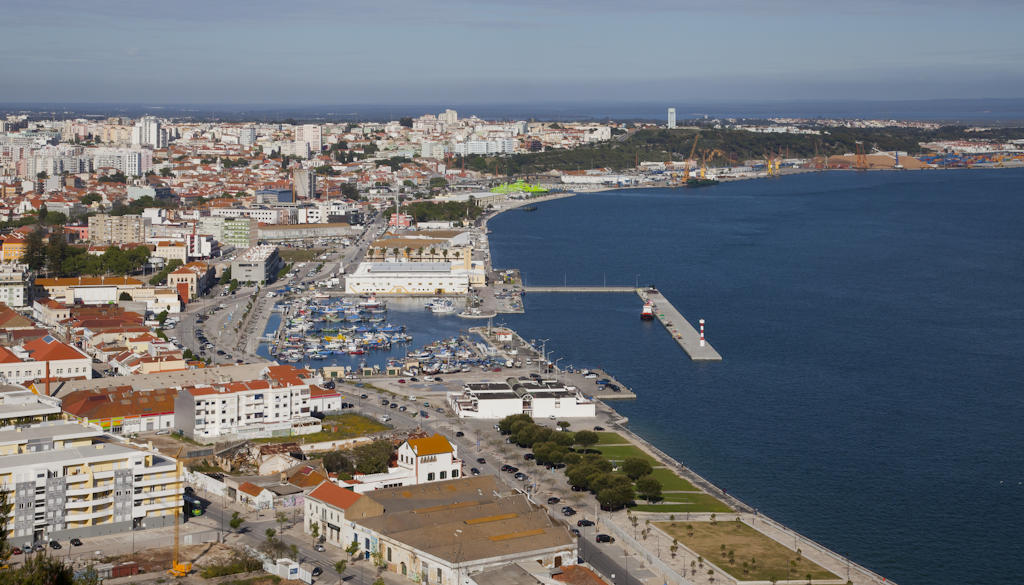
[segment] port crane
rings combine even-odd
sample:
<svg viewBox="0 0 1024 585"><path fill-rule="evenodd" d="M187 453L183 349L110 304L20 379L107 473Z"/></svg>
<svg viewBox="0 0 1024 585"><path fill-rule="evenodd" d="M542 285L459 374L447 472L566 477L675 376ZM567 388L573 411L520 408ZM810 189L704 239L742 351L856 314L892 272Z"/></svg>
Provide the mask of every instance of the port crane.
<svg viewBox="0 0 1024 585"><path fill-rule="evenodd" d="M699 131L695 136L691 151L684 163L684 173L683 178L684 182L690 180L690 161L694 159L694 155L697 147L700 135Z"/></svg>
<svg viewBox="0 0 1024 585"><path fill-rule="evenodd" d="M191 572L192 566L192 562L179 562L180 548L180 517L182 504L177 503L174 509L174 538L173 549L172 568L168 570L168 574L175 577L182 577L186 576ZM176 464L176 485L180 486L181 482L181 470L182 466L179 457L185 445L181 445L174 457ZM176 493L175 498L178 498Z"/></svg>
<svg viewBox="0 0 1024 585"><path fill-rule="evenodd" d="M709 160L712 160L717 157L728 160L727 155L719 149L703 149L701 155L700 179L706 179L707 171L707 164Z"/></svg>
<svg viewBox="0 0 1024 585"><path fill-rule="evenodd" d="M856 152L854 168L865 171L868 169L868 164L864 147L864 141L856 141Z"/></svg>

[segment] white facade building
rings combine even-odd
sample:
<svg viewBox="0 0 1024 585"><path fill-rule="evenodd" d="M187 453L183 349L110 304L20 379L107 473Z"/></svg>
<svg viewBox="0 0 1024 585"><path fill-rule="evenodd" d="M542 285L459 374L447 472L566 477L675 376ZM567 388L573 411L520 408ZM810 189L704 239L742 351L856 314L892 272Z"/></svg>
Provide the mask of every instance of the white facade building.
<svg viewBox="0 0 1024 585"><path fill-rule="evenodd" d="M20 346L8 347L0 347L0 383L15 384L44 379L48 376L52 379L92 378L92 359L79 349L48 336L27 342Z"/></svg>
<svg viewBox="0 0 1024 585"><path fill-rule="evenodd" d="M396 465L385 472L376 474L356 474L350 483L339 479L338 484L359 493L365 493L380 489L413 485L459 478L462 474L462 462L457 455L457 448L442 435L436 434L430 437L409 439L398 448Z"/></svg>
<svg viewBox="0 0 1024 585"><path fill-rule="evenodd" d="M528 414L535 418L590 418L596 416L596 402L586 397L575 387L567 387L552 381L520 382L512 386L506 383L492 383L466 384L461 392L448 393L447 398L449 405L460 418L499 419L516 414Z"/></svg>
<svg viewBox="0 0 1024 585"><path fill-rule="evenodd" d="M672 129L676 128L676 109L673 107L669 107L667 113L667 128Z"/></svg>
<svg viewBox="0 0 1024 585"><path fill-rule="evenodd" d="M364 262L359 264L355 272L346 276L346 293L351 294L421 294L426 295L467 294L469 290L470 278L469 272L454 270L452 262Z"/></svg>
<svg viewBox="0 0 1024 585"><path fill-rule="evenodd" d="M288 211L280 208L215 208L210 211L210 217L241 218L249 218L261 223L273 224L286 223L285 221L289 216Z"/></svg>
<svg viewBox="0 0 1024 585"><path fill-rule="evenodd" d="M10 307L22 307L26 305L26 296L27 284L25 276L28 271L28 265L19 263L0 263L0 302Z"/></svg>

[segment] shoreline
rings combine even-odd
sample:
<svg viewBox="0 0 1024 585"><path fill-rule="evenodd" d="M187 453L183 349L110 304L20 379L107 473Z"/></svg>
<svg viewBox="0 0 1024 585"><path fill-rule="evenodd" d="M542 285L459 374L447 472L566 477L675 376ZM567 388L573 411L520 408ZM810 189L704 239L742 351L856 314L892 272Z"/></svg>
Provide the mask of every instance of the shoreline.
<svg viewBox="0 0 1024 585"><path fill-rule="evenodd" d="M753 528L791 550L802 549L816 552L817 562L839 576L844 566L847 572L847 579L855 585L876 585L893 581L809 538L768 516L724 490L680 461L674 458L628 427L629 420L601 398L595 397L600 411L604 409L611 420L612 430L618 432L631 443L644 451L704 492L718 499L734 510L733 514ZM486 222L506 211L516 209L530 203L536 203L575 196L581 192L574 191L541 198L518 200L512 205L498 209L482 218L479 225L485 236L489 233ZM646 548L643 543L630 538L639 555L645 557L649 564L668 569L666 562ZM663 186L646 185L589 189L581 193L587 193L622 190L667 188ZM668 520L670 514L655 512L636 512L651 521ZM688 577L684 568L682 574L676 573L684 585L693 585L695 581L692 576ZM825 172L825 169L808 169L801 172L786 173L780 176L785 176L815 172ZM771 536L757 526L762 525L779 537ZM693 513L695 518L706 518L711 515L703 513ZM723 572L719 577L728 583L731 578ZM488 266L490 270L490 245L487 241ZM826 169L830 171L847 171L856 169ZM624 533L616 530L622 536L628 536L628 530ZM772 178L767 176L749 178ZM791 539L794 546L788 545Z"/></svg>

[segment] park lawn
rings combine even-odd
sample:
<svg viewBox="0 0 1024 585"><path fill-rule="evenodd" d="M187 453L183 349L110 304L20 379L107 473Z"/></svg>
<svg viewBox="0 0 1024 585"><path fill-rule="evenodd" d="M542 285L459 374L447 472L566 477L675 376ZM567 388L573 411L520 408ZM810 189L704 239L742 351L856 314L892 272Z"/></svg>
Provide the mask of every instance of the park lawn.
<svg viewBox="0 0 1024 585"><path fill-rule="evenodd" d="M650 462L652 466L657 466L661 464L651 456L635 446L631 445L622 445L618 446L608 446L598 447L597 450L604 454L609 460L616 461L622 461L627 457L637 457L642 458Z"/></svg>
<svg viewBox="0 0 1024 585"><path fill-rule="evenodd" d="M390 429L390 427L371 418L357 414L328 415L322 423L322 431L317 433L297 436L285 436L254 439L253 442L260 443L295 442L311 443L359 437Z"/></svg>
<svg viewBox="0 0 1024 585"><path fill-rule="evenodd" d="M677 475L667 468L659 467L654 469L651 475L661 483L663 491L700 491L685 479Z"/></svg>
<svg viewBox="0 0 1024 585"><path fill-rule="evenodd" d="M633 510L651 512L664 512L668 513L683 512L703 513L712 512L720 513L733 511L727 505L711 496L703 493L663 493L663 503L650 504L646 503L639 505ZM638 502L642 501L638 498Z"/></svg>
<svg viewBox="0 0 1024 585"><path fill-rule="evenodd" d="M609 445L613 444L620 445L628 445L629 441L616 432L606 431L600 431L596 432L599 438L598 445Z"/></svg>
<svg viewBox="0 0 1024 585"><path fill-rule="evenodd" d="M805 558L799 558L796 552L762 534L746 524L734 521L720 521L714 524L707 522L677 522L657 522L659 528L701 556L737 579L746 581L789 580L805 580L809 574L812 580L838 579L838 577L815 563ZM734 563L730 563L727 556L722 556L721 545L734 552ZM743 562L748 562L749 572L744 573ZM689 536L688 526L693 526L693 536ZM749 564L752 558L756 560L753 566Z"/></svg>
<svg viewBox="0 0 1024 585"><path fill-rule="evenodd" d="M324 248L305 249L291 248L279 248L279 256L286 262L306 262L311 261L324 252Z"/></svg>

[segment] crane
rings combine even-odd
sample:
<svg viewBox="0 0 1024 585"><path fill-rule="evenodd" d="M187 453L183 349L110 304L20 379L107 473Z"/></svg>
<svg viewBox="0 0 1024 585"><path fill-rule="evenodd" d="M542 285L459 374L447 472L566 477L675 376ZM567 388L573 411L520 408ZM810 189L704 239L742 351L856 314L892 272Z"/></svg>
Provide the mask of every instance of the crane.
<svg viewBox="0 0 1024 585"><path fill-rule="evenodd" d="M699 131L695 136L692 148L690 153L685 162L684 167L684 181L688 181L690 177L690 162L693 158L696 150L700 135Z"/></svg>
<svg viewBox="0 0 1024 585"><path fill-rule="evenodd" d="M180 545L180 524L179 519L182 505L177 503L174 509L174 537L172 567L168 572L171 576L178 577L182 577L186 576L191 572L192 566L191 562L179 563ZM175 454L174 458L176 462L176 485L180 486L181 480L181 469L182 465L179 459L179 457L185 445L182 445Z"/></svg>

